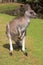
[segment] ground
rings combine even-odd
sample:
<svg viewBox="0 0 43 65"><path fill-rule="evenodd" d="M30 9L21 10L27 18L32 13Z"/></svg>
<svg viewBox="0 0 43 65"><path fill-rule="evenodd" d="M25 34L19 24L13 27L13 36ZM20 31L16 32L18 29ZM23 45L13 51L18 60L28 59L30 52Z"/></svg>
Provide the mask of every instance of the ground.
<svg viewBox="0 0 43 65"><path fill-rule="evenodd" d="M26 43L26 51L28 52L28 56L25 56L21 50L20 49L16 49L14 48L13 54L11 57L9 54L9 42L6 36L5 32L6 28L6 24L11 20L15 17L14 16L10 16L5 14L0 14L0 65L43 65L43 20L41 19L31 19L31 21L30 25L27 29ZM13 47L15 45L14 41L13 43Z"/></svg>

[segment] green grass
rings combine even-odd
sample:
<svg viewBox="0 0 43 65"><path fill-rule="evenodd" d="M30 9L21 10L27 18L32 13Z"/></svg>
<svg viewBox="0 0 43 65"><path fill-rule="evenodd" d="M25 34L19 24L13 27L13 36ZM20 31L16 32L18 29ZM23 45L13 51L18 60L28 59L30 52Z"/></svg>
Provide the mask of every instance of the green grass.
<svg viewBox="0 0 43 65"><path fill-rule="evenodd" d="M5 4L0 4L0 13L3 13L4 11L4 13L8 11L11 11L17 8L22 4L18 3L11 3L7 4L9 3L3 3Z"/></svg>
<svg viewBox="0 0 43 65"><path fill-rule="evenodd" d="M4 47L4 45L8 44L7 45L9 44L9 42L6 36L5 32L6 28L5 28L7 23L13 19L14 17L15 16L11 16L4 14L0 14L0 65L43 65L43 20L41 19L32 19L30 25L27 29L26 43L26 48L28 49L26 49L28 53L28 57L27 57L23 54L24 53L20 51L22 50L17 51L15 50L14 49L13 54L11 57L9 54L9 49Z"/></svg>

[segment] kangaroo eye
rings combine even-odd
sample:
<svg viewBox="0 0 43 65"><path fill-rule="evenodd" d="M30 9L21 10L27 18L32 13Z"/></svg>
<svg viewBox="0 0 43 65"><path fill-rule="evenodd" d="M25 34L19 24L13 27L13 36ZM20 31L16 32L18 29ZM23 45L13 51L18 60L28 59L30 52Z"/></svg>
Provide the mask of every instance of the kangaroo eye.
<svg viewBox="0 0 43 65"><path fill-rule="evenodd" d="M30 12L30 14L33 14L33 12Z"/></svg>

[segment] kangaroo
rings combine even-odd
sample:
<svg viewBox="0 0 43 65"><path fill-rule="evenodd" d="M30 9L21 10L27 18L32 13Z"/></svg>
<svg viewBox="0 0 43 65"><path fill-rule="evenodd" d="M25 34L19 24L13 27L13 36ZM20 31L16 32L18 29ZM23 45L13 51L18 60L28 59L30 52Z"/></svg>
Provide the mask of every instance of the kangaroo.
<svg viewBox="0 0 43 65"><path fill-rule="evenodd" d="M26 10L24 16L23 16L19 18L14 19L7 24L6 29L6 33L9 40L10 46L10 51L11 55L13 51L12 40L13 40L17 43L19 41L20 42L21 41L22 50L25 54L26 53L25 48L25 42L26 34L26 30L30 23L30 19L33 18L37 17L36 16L36 14L32 9L28 10L30 9ZM20 43L18 43L19 47L20 45Z"/></svg>

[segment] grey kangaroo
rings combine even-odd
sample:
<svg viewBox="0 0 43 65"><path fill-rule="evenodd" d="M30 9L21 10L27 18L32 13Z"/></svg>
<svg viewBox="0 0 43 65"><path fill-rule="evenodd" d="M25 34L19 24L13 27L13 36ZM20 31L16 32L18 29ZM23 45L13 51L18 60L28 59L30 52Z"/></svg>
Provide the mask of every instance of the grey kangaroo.
<svg viewBox="0 0 43 65"><path fill-rule="evenodd" d="M17 44L19 47L21 45L22 46L22 50L25 54L26 53L25 48L25 42L26 34L26 30L30 23L30 19L33 18L37 17L36 16L36 14L32 9L28 10L30 9L26 10L24 16L19 18L14 19L7 24L6 29L6 33L9 40L10 46L10 51L11 55L13 51L12 40L16 41L15 42L15 43L20 42L22 42Z"/></svg>

